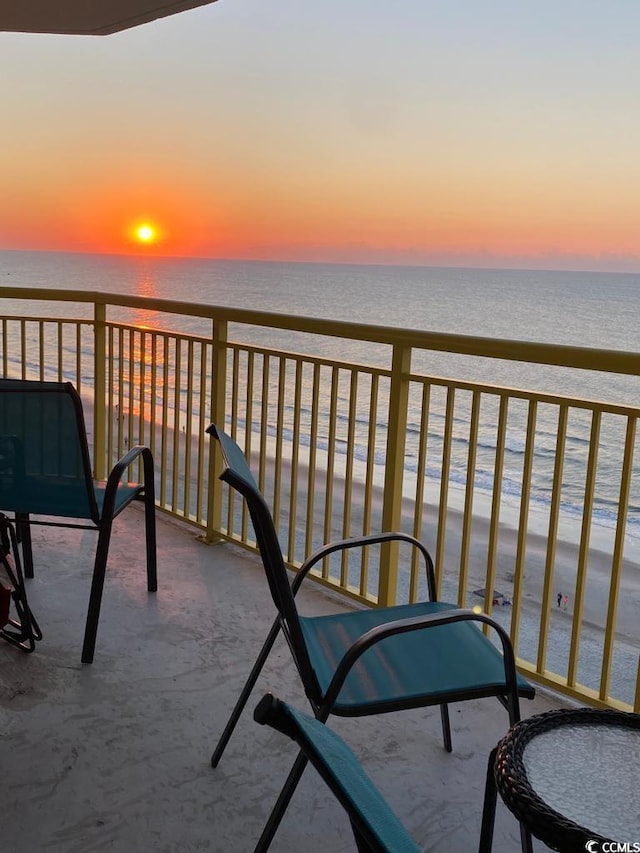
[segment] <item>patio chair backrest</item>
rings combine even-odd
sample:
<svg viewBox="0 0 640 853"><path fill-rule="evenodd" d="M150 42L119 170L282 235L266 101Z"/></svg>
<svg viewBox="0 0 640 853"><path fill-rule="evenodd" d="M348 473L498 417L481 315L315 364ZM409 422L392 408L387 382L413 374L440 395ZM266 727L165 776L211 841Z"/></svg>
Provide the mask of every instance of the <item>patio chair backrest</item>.
<svg viewBox="0 0 640 853"><path fill-rule="evenodd" d="M97 523L99 519L81 400L72 383L6 379L0 379L0 509L16 513L91 519Z"/></svg>
<svg viewBox="0 0 640 853"><path fill-rule="evenodd" d="M300 625L298 613L273 519L265 500L256 483L243 452L234 440L216 425L210 425L206 431L218 440L226 468L219 477L243 495L247 504L272 598L280 616L282 628L303 681L307 694L312 701L318 698L320 690L307 650Z"/></svg>

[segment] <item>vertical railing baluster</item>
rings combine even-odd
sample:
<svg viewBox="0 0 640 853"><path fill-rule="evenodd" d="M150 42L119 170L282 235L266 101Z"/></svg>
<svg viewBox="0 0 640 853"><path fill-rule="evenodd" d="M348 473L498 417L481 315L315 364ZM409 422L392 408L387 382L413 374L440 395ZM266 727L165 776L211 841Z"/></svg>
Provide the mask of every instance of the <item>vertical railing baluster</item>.
<svg viewBox="0 0 640 853"><path fill-rule="evenodd" d="M106 413L105 408L107 392L106 383L106 363L107 359L106 338L106 304L94 302L94 408L93 431L93 453L94 475L97 479L104 479L106 475L106 460L105 429Z"/></svg>
<svg viewBox="0 0 640 853"><path fill-rule="evenodd" d="M496 446L492 492L487 559L485 598L484 606L487 613L491 614L493 607L493 593L495 585L499 531L500 511L502 499L502 490L508 407L509 397L501 394L500 399L496 440Z"/></svg>
<svg viewBox="0 0 640 853"><path fill-rule="evenodd" d="M547 545L540 618L537 661L537 671L542 674L546 668L546 657L549 635L550 616L552 601L554 572L558 531L558 525L564 464L568 415L568 404L560 404L559 411L552 492L547 539Z"/></svg>
<svg viewBox="0 0 640 853"><path fill-rule="evenodd" d="M282 491L282 473L285 418L285 395L287 384L287 360L282 356L278 356L278 365L275 443L275 457L273 477L273 515L276 527L279 532L280 526Z"/></svg>
<svg viewBox="0 0 640 853"><path fill-rule="evenodd" d="M333 538L333 498L337 421L337 409L339 378L339 367L333 366L331 373L331 385L328 424L327 459L326 470L323 532L323 544L330 542ZM322 567L322 577L328 579L330 575L329 559L324 559Z"/></svg>
<svg viewBox="0 0 640 853"><path fill-rule="evenodd" d="M347 428L347 442L344 483L344 503L342 529L342 538L348 538L351 534L351 519L353 495L353 477L355 433L357 414L358 374L356 370L351 370L348 423ZM340 582L343 587L348 586L348 574L350 553L348 549L342 551Z"/></svg>
<svg viewBox="0 0 640 853"><path fill-rule="evenodd" d="M64 362L63 358L64 344L64 324L60 321L56 323L57 359L57 381L62 382L64 379ZM77 376L74 383L80 394L80 389L78 386L78 379Z"/></svg>
<svg viewBox="0 0 640 853"><path fill-rule="evenodd" d="M8 378L8 342L7 338L8 332L8 323L6 317L2 317L1 321L2 323L2 378Z"/></svg>
<svg viewBox="0 0 640 853"><path fill-rule="evenodd" d="M592 415L586 478L585 484L581 530L578 558L576 585L574 593L571 639L567 677L567 685L575 686L577 675L579 656L580 635L582 624L584 598L586 585L589 555L589 544L594 501L596 475L601 419L600 411L594 411Z"/></svg>
<svg viewBox="0 0 640 853"><path fill-rule="evenodd" d="M520 622L525 572L529 511L536 431L537 409L537 400L530 400L528 406L527 423L523 467L515 564L510 633L513 646L517 655L518 649Z"/></svg>
<svg viewBox="0 0 640 853"><path fill-rule="evenodd" d="M206 408L207 390L207 346L205 342L200 342L199 398L199 424L198 428L197 457L198 462L196 478L196 519L200 522L203 517L203 500L204 488L203 461L206 457L205 443L208 412Z"/></svg>
<svg viewBox="0 0 640 853"><path fill-rule="evenodd" d="M287 559L292 562L296 559L296 521L298 513L298 484L299 462L300 434L302 387L302 363L301 359L296 358L294 362L295 368L294 382L293 409L292 452L289 491L288 536L287 548L288 552Z"/></svg>
<svg viewBox="0 0 640 853"><path fill-rule="evenodd" d="M107 413L107 445L106 449L108 466L112 466L115 455L114 452L114 406L113 399L114 377L114 365L115 361L114 346L114 329L110 326L107 333L107 388L111 390L108 396L106 407Z"/></svg>
<svg viewBox="0 0 640 853"><path fill-rule="evenodd" d="M23 380L27 378L27 374L26 369L28 361L27 356L26 329L26 320L20 320L20 353L21 373L21 377Z"/></svg>
<svg viewBox="0 0 640 853"><path fill-rule="evenodd" d="M270 372L271 368L271 360L268 354L263 354L262 393L260 413L260 436L259 465L258 484L262 492L265 493L267 452L267 433L269 417Z"/></svg>
<svg viewBox="0 0 640 853"><path fill-rule="evenodd" d="M615 640L616 619L623 559L624 543L629 506L630 489L633 467L633 454L637 421L635 417L628 417L622 467L616 526L609 591L603 655L600 684L599 697L602 701L608 700L613 652Z"/></svg>
<svg viewBox="0 0 640 853"><path fill-rule="evenodd" d="M45 360L44 333L44 321L40 320L37 324L38 336L38 369L40 381L44 381L46 377L45 374L45 366L46 358Z"/></svg>
<svg viewBox="0 0 640 853"><path fill-rule="evenodd" d="M161 477L160 492L159 499L161 506L166 506L168 485L168 448L169 444L168 427L169 380L170 370L170 357L171 352L169 336L165 334L163 337L163 360L162 383L162 400L160 462Z"/></svg>
<svg viewBox="0 0 640 853"><path fill-rule="evenodd" d="M375 465L377 441L379 385L379 378L377 374L371 372L370 377L369 412L366 468L364 486L364 505L363 509L362 534L367 535L371 532L372 524L372 511L375 476ZM369 549L363 549L361 556L360 596L367 597L369 593Z"/></svg>
<svg viewBox="0 0 640 853"><path fill-rule="evenodd" d="M76 374L78 391L80 393L82 385L82 355L83 351L82 340L82 324L78 323L76 327Z"/></svg>
<svg viewBox="0 0 640 853"><path fill-rule="evenodd" d="M192 499L191 494L192 445L193 431L193 420L194 414L193 410L194 396L194 341L189 339L187 347L187 387L185 409L185 424L181 431L184 438L183 446L184 460L184 518L189 518L191 514Z"/></svg>
<svg viewBox="0 0 640 853"><path fill-rule="evenodd" d="M246 457L251 464L252 453L253 423L253 407L255 375L255 352L252 350L247 352L246 386L245 405L245 449ZM246 503L247 502L243 501L242 511L241 534L242 540L246 541L248 533L249 515Z"/></svg>
<svg viewBox="0 0 640 853"><path fill-rule="evenodd" d="M415 538L422 541L425 506L426 477L428 441L428 430L431 394L431 386L430 382L424 382L422 386L417 464L414 515L412 532ZM409 588L409 601L414 602L418 600L420 578L424 568L421 556L417 549L412 549Z"/></svg>
<svg viewBox="0 0 640 853"><path fill-rule="evenodd" d="M460 562L458 588L458 605L464 608L466 601L470 551L472 534L473 518L473 508L475 489L475 479L481 399L481 394L477 389L473 391L469 429L465 492L461 537Z"/></svg>
<svg viewBox="0 0 640 853"><path fill-rule="evenodd" d="M181 401L182 347L183 340L177 336L176 343L174 370L173 430L172 453L172 486L171 509L175 512L178 506L179 498L180 468L180 456L179 437L180 433Z"/></svg>
<svg viewBox="0 0 640 853"><path fill-rule="evenodd" d="M305 528L305 557L311 552L314 546L314 519L318 440L319 404L321 368L317 361L313 366L313 373L311 397L311 408L307 489L307 502Z"/></svg>

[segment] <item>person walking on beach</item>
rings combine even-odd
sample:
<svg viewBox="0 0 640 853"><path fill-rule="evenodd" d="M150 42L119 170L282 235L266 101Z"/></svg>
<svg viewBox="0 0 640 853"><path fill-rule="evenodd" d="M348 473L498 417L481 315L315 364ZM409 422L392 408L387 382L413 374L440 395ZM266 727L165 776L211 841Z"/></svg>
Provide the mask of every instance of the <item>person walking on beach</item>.
<svg viewBox="0 0 640 853"><path fill-rule="evenodd" d="M560 608L562 601L563 597L561 592L560 591L557 595L557 604L558 608Z"/></svg>
<svg viewBox="0 0 640 853"><path fill-rule="evenodd" d="M567 610L569 599L567 595L566 594L563 598L563 610L566 611L568 611Z"/></svg>

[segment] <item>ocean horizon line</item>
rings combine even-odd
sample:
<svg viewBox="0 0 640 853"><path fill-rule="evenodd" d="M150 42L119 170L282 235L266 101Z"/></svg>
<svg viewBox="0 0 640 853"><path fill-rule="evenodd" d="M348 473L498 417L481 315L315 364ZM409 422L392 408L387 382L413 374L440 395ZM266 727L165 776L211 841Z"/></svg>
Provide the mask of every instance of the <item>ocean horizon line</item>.
<svg viewBox="0 0 640 853"><path fill-rule="evenodd" d="M120 258L129 260L166 261L196 261L240 264L345 267L368 267L375 268L429 270L460 270L505 273L549 273L587 275L606 275L640 277L640 257L629 256L625 259L637 265L637 269L614 269L602 264L562 266L552 262L540 264L540 258L531 258L501 263L494 256L485 263L463 259L457 261L451 260L368 260L285 257L247 257L200 254L166 254L141 251L113 251L77 249L31 248L0 248L2 254L56 255L79 256L94 258Z"/></svg>

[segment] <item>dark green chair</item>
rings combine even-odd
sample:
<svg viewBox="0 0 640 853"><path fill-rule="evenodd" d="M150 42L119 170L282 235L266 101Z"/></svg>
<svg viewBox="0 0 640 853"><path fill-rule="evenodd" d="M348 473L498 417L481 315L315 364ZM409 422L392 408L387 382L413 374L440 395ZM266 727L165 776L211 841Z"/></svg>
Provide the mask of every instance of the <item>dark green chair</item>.
<svg viewBox="0 0 640 853"><path fill-rule="evenodd" d="M512 646L505 630L485 614L457 608L455 604L437 601L434 568L428 550L414 537L401 533L382 533L328 544L307 558L290 584L271 513L255 482L241 448L222 430L212 424L206 431L218 440L225 465L221 478L242 494L247 504L277 615L210 761L216 767L280 630L285 636L316 718L324 723L329 715L362 716L433 705L440 705L445 749L452 751L447 703L489 696L497 697L508 710L510 725L520 719L519 696L534 698L534 688L517 674ZM383 608L365 608L326 616L310 617L299 615L294 598L309 570L330 553L393 540L408 542L422 554L426 567L429 601ZM291 771L257 847L257 852L267 849L307 762L302 753ZM481 624L489 624L497 636L501 652L479 628Z"/></svg>
<svg viewBox="0 0 640 853"><path fill-rule="evenodd" d="M89 664L93 660L112 526L115 517L134 500L144 500L145 510L147 585L149 591L157 591L154 469L150 448L134 446L115 464L106 481L95 481L93 477L82 405L79 395L71 383L5 379L0 379L0 509L13 515L23 552L25 576L31 579L34 575L30 525L37 524L97 530L98 537L81 661ZM141 484L127 481L125 477L129 468L141 456L145 481ZM75 519L64 523L60 518Z"/></svg>
<svg viewBox="0 0 640 853"><path fill-rule="evenodd" d="M419 849L379 791L365 773L354 753L340 737L321 722L275 698L270 693L263 697L254 712L254 718L258 723L269 726L293 739L329 787L347 813L359 853L420 853Z"/></svg>

